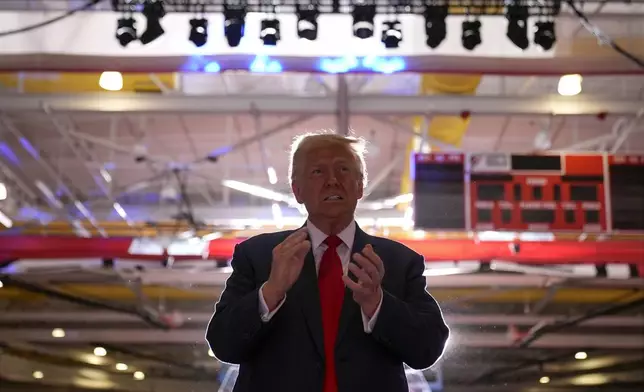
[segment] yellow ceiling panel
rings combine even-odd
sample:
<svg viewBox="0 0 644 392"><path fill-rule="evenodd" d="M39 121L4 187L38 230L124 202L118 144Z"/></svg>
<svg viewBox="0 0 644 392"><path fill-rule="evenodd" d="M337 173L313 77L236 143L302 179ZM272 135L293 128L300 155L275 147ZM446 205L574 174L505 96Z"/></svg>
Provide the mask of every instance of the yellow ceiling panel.
<svg viewBox="0 0 644 392"><path fill-rule="evenodd" d="M448 302L462 300L469 302L502 303L514 303L535 302L547 295L547 291L543 289L518 289L495 291L484 289L439 289L431 290L432 295L438 300ZM644 298L644 290L637 293L627 289L607 289L561 288L551 300L556 303L616 303L622 301L629 301L640 298ZM115 285L79 284L65 284L56 286L56 288L67 293L85 297L118 300L136 300L136 294L129 287ZM145 286L142 291L147 298L159 298L183 300L197 299L206 300L216 300L222 288L214 287L191 289L184 289L161 286ZM0 292L0 297L15 300L31 301L43 297L11 287L4 287Z"/></svg>
<svg viewBox="0 0 644 392"><path fill-rule="evenodd" d="M25 93L41 94L54 93L79 93L98 92L105 91L99 85L100 73L33 73L0 73L0 85L6 89L15 89ZM148 73L126 73L122 75L123 77L123 87L122 92L160 92L160 90L150 78ZM164 86L169 89L175 89L176 85L176 74L172 73L161 73L155 75Z"/></svg>

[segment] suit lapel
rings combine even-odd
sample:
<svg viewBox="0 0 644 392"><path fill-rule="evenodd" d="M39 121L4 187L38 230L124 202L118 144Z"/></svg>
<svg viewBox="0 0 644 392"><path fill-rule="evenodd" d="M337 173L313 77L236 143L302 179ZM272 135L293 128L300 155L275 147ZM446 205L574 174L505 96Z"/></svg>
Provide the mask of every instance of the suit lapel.
<svg viewBox="0 0 644 392"><path fill-rule="evenodd" d="M321 309L318 284L315 262L312 250L307 255L300 275L293 288L294 293L291 298L297 298L300 303L300 306L306 320L310 333L321 356L324 357L323 334L322 326Z"/></svg>
<svg viewBox="0 0 644 392"><path fill-rule="evenodd" d="M359 306L353 298L353 292L347 287L345 287L345 295L339 323L339 327L336 342L336 347L340 344L346 330L351 320L360 310ZM352 261L353 254L361 252L365 246L369 243L369 236L356 225L356 231L352 248L350 255L350 264ZM356 280L355 275L349 271L348 275L352 280Z"/></svg>

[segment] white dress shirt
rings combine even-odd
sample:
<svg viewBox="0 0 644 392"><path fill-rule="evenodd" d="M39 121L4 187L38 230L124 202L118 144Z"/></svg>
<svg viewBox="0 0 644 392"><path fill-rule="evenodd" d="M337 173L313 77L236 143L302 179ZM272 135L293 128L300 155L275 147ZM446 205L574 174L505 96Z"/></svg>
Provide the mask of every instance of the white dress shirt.
<svg viewBox="0 0 644 392"><path fill-rule="evenodd" d="M346 276L351 258L351 251L353 244L356 231L356 223L354 221L337 235L342 242L337 248L337 252L342 264L344 273ZM323 255L328 247L324 242L328 236L315 226L308 220L306 226L308 230L316 268L319 272L319 266ZM262 320L267 323L278 310L279 310L286 299L286 296L271 313L263 297L263 284L259 291L260 311ZM365 333L371 333L378 316L382 302L382 297L374 315L369 319L362 311L362 318Z"/></svg>

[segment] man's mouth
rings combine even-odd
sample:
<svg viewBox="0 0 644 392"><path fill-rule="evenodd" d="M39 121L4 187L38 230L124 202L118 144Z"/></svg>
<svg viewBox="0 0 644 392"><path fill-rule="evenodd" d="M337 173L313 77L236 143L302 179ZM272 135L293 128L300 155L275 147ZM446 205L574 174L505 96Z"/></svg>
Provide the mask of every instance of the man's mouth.
<svg viewBox="0 0 644 392"><path fill-rule="evenodd" d="M343 197L342 197L338 195L331 195L324 198L324 201L332 201L343 200Z"/></svg>

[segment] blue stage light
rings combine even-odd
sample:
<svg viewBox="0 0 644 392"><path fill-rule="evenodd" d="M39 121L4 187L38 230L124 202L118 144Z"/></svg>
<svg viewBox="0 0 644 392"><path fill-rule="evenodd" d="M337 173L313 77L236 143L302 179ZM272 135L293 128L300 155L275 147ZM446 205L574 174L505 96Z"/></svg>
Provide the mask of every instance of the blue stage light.
<svg viewBox="0 0 644 392"><path fill-rule="evenodd" d="M254 59L249 68L251 72L260 73L278 73L282 72L283 68L281 64L276 60L271 60L268 56L262 55L258 55Z"/></svg>

